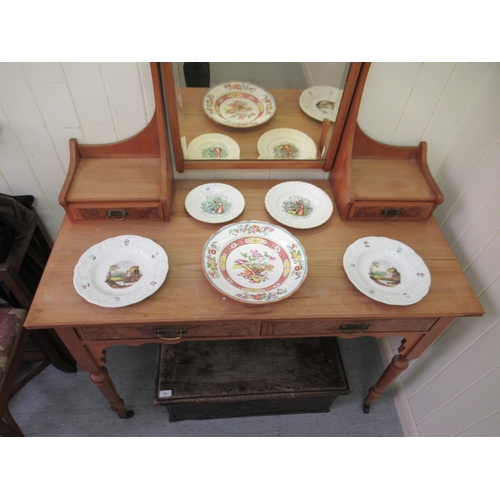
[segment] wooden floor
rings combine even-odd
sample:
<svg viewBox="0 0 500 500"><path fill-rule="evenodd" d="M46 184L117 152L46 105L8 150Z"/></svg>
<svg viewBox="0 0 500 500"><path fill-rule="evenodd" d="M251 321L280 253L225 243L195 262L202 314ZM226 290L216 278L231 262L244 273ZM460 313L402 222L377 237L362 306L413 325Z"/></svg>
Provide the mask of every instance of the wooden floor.
<svg viewBox="0 0 500 500"><path fill-rule="evenodd" d="M366 390L377 378L383 369L376 341L369 337L339 341L351 389L351 395L337 397L328 413L244 417L213 420L169 422L166 408L154 405L157 347L154 343L138 347L118 346L107 350L108 366L118 391L130 409L134 409L135 415L131 420L122 420L109 410L107 402L90 381L87 373L79 371L75 374L63 373L50 366L27 385L12 399L9 406L12 414L27 437L87 436L106 437L160 436L169 437L243 437L250 436L269 437L282 436L351 437L404 436L396 411L390 390L386 391L380 400L375 403L367 416L361 409Z"/></svg>

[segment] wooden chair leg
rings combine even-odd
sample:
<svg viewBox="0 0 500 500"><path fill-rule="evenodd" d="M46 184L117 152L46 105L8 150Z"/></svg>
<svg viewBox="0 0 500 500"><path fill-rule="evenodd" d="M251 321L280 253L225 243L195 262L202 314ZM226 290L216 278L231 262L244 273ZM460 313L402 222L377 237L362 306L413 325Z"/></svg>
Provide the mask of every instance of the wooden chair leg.
<svg viewBox="0 0 500 500"><path fill-rule="evenodd" d="M15 421L7 408L6 408L3 416L0 422L0 436L5 437L25 437L22 431Z"/></svg>

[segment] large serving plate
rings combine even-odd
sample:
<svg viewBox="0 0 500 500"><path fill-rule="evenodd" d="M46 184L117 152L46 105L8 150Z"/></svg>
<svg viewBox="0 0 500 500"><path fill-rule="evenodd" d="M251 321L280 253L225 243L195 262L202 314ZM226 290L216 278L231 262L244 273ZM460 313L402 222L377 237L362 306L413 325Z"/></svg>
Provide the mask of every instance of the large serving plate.
<svg viewBox="0 0 500 500"><path fill-rule="evenodd" d="M239 216L243 210L245 205L245 201L243 196L240 191L233 187L222 183L208 183L194 188L187 196L185 200L185 208L191 216L201 221L211 223L225 223Z"/></svg>
<svg viewBox="0 0 500 500"><path fill-rule="evenodd" d="M302 110L311 117L322 122L325 118L335 122L337 116L340 103L342 97L343 91L335 87L325 86L315 86L304 90L299 99L299 104Z"/></svg>
<svg viewBox="0 0 500 500"><path fill-rule="evenodd" d="M257 148L261 159L315 159L317 156L317 147L313 140L306 134L298 130L286 128L277 128L269 131L263 134L258 141Z"/></svg>
<svg viewBox="0 0 500 500"><path fill-rule="evenodd" d="M321 189L309 183L297 181L282 182L270 189L266 195L265 200L265 206L270 215L279 222L290 227L303 229L316 227L326 222L331 216L333 212L333 203L329 196Z"/></svg>
<svg viewBox="0 0 500 500"><path fill-rule="evenodd" d="M208 116L216 122L230 127L243 128L253 127L266 122L275 114L276 106L274 99L266 90L254 84L242 82L233 81L218 85L210 89L203 99L203 109Z"/></svg>
<svg viewBox="0 0 500 500"><path fill-rule="evenodd" d="M160 288L166 277L169 268L167 255L163 248L150 239L134 235L124 235L107 239L89 248L80 258L74 270L74 277L73 281L76 291L89 302L104 307L121 307L140 302L154 293Z"/></svg>
<svg viewBox="0 0 500 500"><path fill-rule="evenodd" d="M257 304L275 302L286 298L295 293L305 280L308 269L306 255L304 249L297 239L283 228L266 222L254 221L245 221L226 226L214 234L206 243L203 252L203 269L207 278L214 287L223 294L238 301L251 304Z"/></svg>
<svg viewBox="0 0 500 500"><path fill-rule="evenodd" d="M190 142L187 151L187 155L188 159L200 159L204 160L219 159L239 159L240 155L240 149L237 142L230 137L222 134L204 134L197 137Z"/></svg>
<svg viewBox="0 0 500 500"><path fill-rule="evenodd" d="M412 249L403 243L388 238L371 236L362 238L356 241L348 247L344 255L343 263L346 274L352 283L363 293L373 299L387 304L398 305L409 305L420 301L428 292L431 282L431 278L429 270L420 256Z"/></svg>

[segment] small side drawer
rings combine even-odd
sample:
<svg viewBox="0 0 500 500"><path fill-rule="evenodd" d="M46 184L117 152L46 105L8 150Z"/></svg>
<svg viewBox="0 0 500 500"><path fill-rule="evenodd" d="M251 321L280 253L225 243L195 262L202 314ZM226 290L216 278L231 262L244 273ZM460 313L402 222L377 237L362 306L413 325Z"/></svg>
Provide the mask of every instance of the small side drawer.
<svg viewBox="0 0 500 500"><path fill-rule="evenodd" d="M407 220L424 220L429 218L432 214L435 204L433 203L416 202L414 203L410 202L404 203L395 201L389 203L359 202L355 202L352 206L349 212L348 219L355 219L388 220L392 219Z"/></svg>
<svg viewBox="0 0 500 500"><path fill-rule="evenodd" d="M260 321L253 322L230 322L190 323L172 324L166 323L154 325L134 326L107 326L91 327L87 326L78 328L78 331L82 339L91 341L96 340L128 340L132 339L169 340L174 340L203 338L207 338L256 337L260 335L261 325Z"/></svg>
<svg viewBox="0 0 500 500"><path fill-rule="evenodd" d="M110 221L131 220L143 219L154 220L164 220L160 203L133 203L127 202L122 204L118 203L114 204L93 204L89 205L83 204L70 204L69 208L76 222L83 221L101 221L106 220Z"/></svg>
<svg viewBox="0 0 500 500"><path fill-rule="evenodd" d="M338 335L342 334L347 335L393 332L428 332L439 318L416 318L414 319L391 319L383 320L357 319L298 321L270 322L265 335L272 336L316 335Z"/></svg>

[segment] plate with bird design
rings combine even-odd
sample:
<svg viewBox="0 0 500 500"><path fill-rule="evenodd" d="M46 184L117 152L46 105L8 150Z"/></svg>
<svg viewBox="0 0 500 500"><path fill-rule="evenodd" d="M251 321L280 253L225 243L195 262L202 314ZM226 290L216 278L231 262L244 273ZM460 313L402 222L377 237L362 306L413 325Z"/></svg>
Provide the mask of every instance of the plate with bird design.
<svg viewBox="0 0 500 500"><path fill-rule="evenodd" d="M240 159L240 149L236 141L232 139L232 138L222 134L204 134L197 137L190 142L187 151L187 159L194 159L211 160L215 159L219 160L228 159Z"/></svg>
<svg viewBox="0 0 500 500"><path fill-rule="evenodd" d="M121 307L130 305L141 301L153 294L161 287L166 278L169 267L167 254L162 247L150 239L134 235L123 235L107 239L89 248L80 258L75 267L73 280L74 286L79 295L89 302L104 307Z"/></svg>
<svg viewBox="0 0 500 500"><path fill-rule="evenodd" d="M271 94L264 89L252 83L236 81L229 81L231 82L222 83L211 88L204 97L203 102L203 109L207 116L216 122L223 125L235 128L248 128L256 126L266 122L272 118L276 111L276 104Z"/></svg>
<svg viewBox="0 0 500 500"><path fill-rule="evenodd" d="M307 258L304 248L294 236L286 230L271 223L258 221L244 221L224 226L205 243L202 256L204 274L212 285L221 293L235 300L250 304L270 303L282 300L290 296L298 290L305 280L308 270Z"/></svg>
<svg viewBox="0 0 500 500"><path fill-rule="evenodd" d="M260 159L290 160L291 159L313 159L317 158L317 147L313 140L306 134L298 130L285 128L273 129L263 134L258 140L257 147Z"/></svg>
<svg viewBox="0 0 500 500"><path fill-rule="evenodd" d="M344 255L343 262L344 269L350 281L364 294L377 301L393 305L409 305L420 301L428 292L431 282L430 272L423 260L413 249L401 242L384 237L369 236L357 240L348 247Z"/></svg>
<svg viewBox="0 0 500 500"><path fill-rule="evenodd" d="M331 216L333 212L333 203L329 196L321 189L309 183L297 181L291 181L278 184L269 190L265 198L265 206L270 215L279 222L290 227L304 229L316 227L326 222Z"/></svg>
<svg viewBox="0 0 500 500"><path fill-rule="evenodd" d="M194 218L203 222L214 223L223 223L228 222L239 216L243 211L245 204L244 198L240 191L229 185L221 183L207 183L199 186L190 191L185 200L185 207L188 213Z"/></svg>

